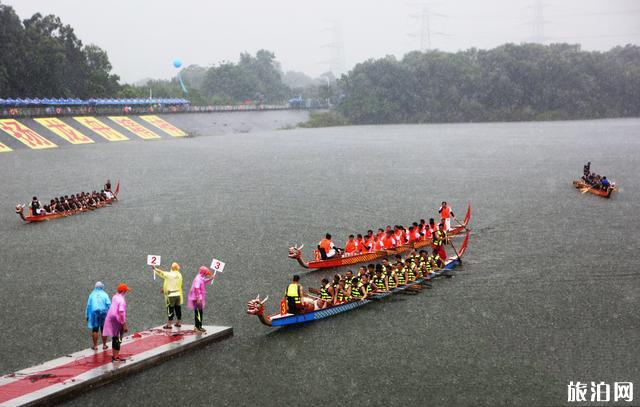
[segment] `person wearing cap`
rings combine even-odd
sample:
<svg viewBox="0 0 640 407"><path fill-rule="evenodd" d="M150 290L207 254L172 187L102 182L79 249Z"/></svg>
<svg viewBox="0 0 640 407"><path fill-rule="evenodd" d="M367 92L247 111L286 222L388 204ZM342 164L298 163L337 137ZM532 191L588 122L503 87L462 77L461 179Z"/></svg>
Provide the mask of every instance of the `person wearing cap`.
<svg viewBox="0 0 640 407"><path fill-rule="evenodd" d="M192 283L188 296L188 307L194 311L194 319L195 321L194 332L207 332L202 326L203 312L206 302L206 283L214 279L215 277L207 267L201 266L198 273Z"/></svg>
<svg viewBox="0 0 640 407"><path fill-rule="evenodd" d="M175 262L171 264L171 270L167 272L153 266L154 273L163 279L163 291L168 318L167 323L163 328L166 329L172 329L174 317L177 318L176 327L181 327L181 306L183 303L183 280L179 264Z"/></svg>
<svg viewBox="0 0 640 407"><path fill-rule="evenodd" d="M88 327L91 331L91 334L93 345L90 349L97 350L98 348L98 336L99 332L102 332L102 339L103 349L107 349L106 340L103 330L107 313L110 307L111 301L104 289L104 284L101 282L96 282L94 288L88 298L85 314Z"/></svg>
<svg viewBox="0 0 640 407"><path fill-rule="evenodd" d="M129 290L128 286L122 282L117 288L117 292L112 298L111 304L106 316L103 332L103 335L112 337L112 362L127 360L119 357L122 338L123 334L129 331L126 321L126 304L125 295Z"/></svg>

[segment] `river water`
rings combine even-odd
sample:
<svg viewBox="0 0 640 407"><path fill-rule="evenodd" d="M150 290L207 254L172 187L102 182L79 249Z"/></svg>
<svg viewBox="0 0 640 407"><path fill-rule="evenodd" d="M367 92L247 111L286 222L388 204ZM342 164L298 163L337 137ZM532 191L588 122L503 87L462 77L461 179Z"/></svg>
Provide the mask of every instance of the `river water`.
<svg viewBox="0 0 640 407"><path fill-rule="evenodd" d="M0 212L0 333L0 373L7 373L90 346L83 315L86 298L96 280L105 281L109 293L123 280L133 289L128 296L128 322L133 331L163 324L164 313L159 281L154 282L145 261L147 254L162 254L163 263L180 262L187 290L196 269L215 257L227 263L225 272L209 290L205 324L233 325L235 336L68 401L73 406L129 404L216 405L557 405L566 403L568 381L631 381L640 386L640 346L638 229L640 148L640 119L567 122L411 125L282 130L206 136L153 142L106 143L44 151L15 151L1 156ZM472 204L472 238L461 269L418 295L401 295L310 325L279 330L266 327L245 313L245 302L258 294L271 296L267 305L273 313L293 272L302 273L302 285L318 287L318 281L336 270L308 273L287 257L287 246L306 242L305 252L328 231L341 243L346 235L389 224L404 224L434 216L442 200L448 200L461 219L468 201ZM96 187L108 177L122 182L121 202L104 210L42 224L24 225L11 210L35 194L43 198ZM574 190L571 185L589 159L592 169L617 181L623 190L608 200ZM187 309L185 322L193 317Z"/></svg>

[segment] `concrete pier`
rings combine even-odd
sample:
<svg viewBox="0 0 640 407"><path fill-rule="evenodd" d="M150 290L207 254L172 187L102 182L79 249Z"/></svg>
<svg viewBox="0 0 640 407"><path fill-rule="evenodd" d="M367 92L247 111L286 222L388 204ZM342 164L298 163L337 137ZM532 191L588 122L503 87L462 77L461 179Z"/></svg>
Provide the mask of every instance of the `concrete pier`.
<svg viewBox="0 0 640 407"><path fill-rule="evenodd" d="M193 325L183 325L180 329L166 330L159 327L135 333L124 338L122 343L120 357L125 358L125 362L111 362L111 349L102 350L100 343L98 351L87 349L52 360L39 365L0 377L0 406L21 406L46 405L72 397L80 392L108 383L122 377L153 366L179 354L234 335L232 327L216 326L205 326L207 333L193 333Z"/></svg>

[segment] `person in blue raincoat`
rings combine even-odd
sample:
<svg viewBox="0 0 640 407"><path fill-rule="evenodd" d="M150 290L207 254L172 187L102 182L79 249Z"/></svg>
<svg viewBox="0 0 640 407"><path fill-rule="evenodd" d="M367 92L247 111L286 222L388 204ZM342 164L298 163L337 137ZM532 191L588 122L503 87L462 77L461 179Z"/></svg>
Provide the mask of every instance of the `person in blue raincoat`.
<svg viewBox="0 0 640 407"><path fill-rule="evenodd" d="M96 282L95 286L88 298L86 309L86 318L89 330L90 328L93 345L91 349L96 350L98 349L98 332L102 333L106 315L111 305L111 301L108 295L104 290L104 284L101 282ZM106 340L106 336L102 335L102 339L103 349L107 349Z"/></svg>

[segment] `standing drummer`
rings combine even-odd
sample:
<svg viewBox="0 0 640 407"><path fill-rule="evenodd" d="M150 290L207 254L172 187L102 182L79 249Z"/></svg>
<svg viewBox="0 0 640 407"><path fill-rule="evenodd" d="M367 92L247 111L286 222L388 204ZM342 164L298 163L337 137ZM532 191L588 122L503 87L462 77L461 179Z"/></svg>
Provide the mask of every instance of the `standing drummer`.
<svg viewBox="0 0 640 407"><path fill-rule="evenodd" d="M451 217L455 217L455 215L451 209L448 205L446 201L443 201L441 206L438 211L440 213L441 217L441 223L445 224L445 228L446 232L451 230L450 221Z"/></svg>

